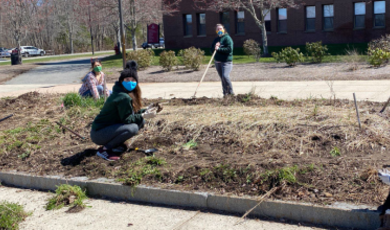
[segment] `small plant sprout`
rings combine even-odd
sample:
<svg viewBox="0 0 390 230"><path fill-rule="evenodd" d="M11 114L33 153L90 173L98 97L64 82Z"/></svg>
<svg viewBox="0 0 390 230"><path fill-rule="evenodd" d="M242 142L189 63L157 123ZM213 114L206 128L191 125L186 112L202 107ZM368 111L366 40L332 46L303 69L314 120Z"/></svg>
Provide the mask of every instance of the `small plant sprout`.
<svg viewBox="0 0 390 230"><path fill-rule="evenodd" d="M334 147L330 152L330 155L333 157L341 156L341 153L338 147Z"/></svg>
<svg viewBox="0 0 390 230"><path fill-rule="evenodd" d="M183 145L183 148L186 150L188 150L197 146L197 142L193 141L195 140L190 140L190 141Z"/></svg>

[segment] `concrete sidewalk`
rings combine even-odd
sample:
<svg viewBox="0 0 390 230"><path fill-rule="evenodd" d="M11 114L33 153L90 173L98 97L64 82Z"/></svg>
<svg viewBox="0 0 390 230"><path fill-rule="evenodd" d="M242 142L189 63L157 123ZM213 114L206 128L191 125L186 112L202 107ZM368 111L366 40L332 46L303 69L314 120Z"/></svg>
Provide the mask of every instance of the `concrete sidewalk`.
<svg viewBox="0 0 390 230"><path fill-rule="evenodd" d="M86 230L105 229L145 229L154 230L173 229L177 230L182 229L227 229L242 230L247 229L288 230L301 229L299 230L317 229L319 230L323 228L301 226L297 224L293 225L260 220L248 219L235 226L235 224L240 218L235 216L216 214L191 210L176 209L168 207L156 207L148 205L143 205L124 202L116 202L107 200L91 199L85 201L89 207L79 213L66 213L67 208L63 208L58 210L46 211L45 206L48 200L53 195L46 193L24 189L20 189L0 186L0 201L14 202L24 206L26 211L32 211L32 215L20 224L20 229L49 229L65 230L80 229Z"/></svg>
<svg viewBox="0 0 390 230"><path fill-rule="evenodd" d="M297 99L320 98L330 98L331 94L331 90L326 81L303 81L297 82L293 81L275 82L233 82L234 90L236 94L243 94L248 93L252 90L261 97L268 98L271 96L275 96L280 99L290 100ZM352 93L356 93L357 100L382 101L386 101L390 95L390 80L379 80L375 81L333 81L333 89L337 99L353 99ZM144 97L149 98L189 98L194 95L195 90L198 84L196 81L192 83L140 83ZM17 96L30 91L37 91L41 93L58 93L77 92L81 85L77 84L56 86L52 84L26 84L24 85L0 85L0 97ZM196 97L222 97L222 88L220 82L205 82L200 85ZM108 86L111 90L113 84L108 84Z"/></svg>

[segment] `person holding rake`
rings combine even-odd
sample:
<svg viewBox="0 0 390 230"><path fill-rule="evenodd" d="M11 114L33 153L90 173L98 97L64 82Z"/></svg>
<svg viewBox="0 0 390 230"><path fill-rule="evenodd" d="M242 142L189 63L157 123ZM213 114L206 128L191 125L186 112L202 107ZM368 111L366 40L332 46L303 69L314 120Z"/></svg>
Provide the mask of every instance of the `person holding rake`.
<svg viewBox="0 0 390 230"><path fill-rule="evenodd" d="M109 161L120 160L120 154L127 150L127 146L123 142L138 134L139 130L143 128L145 123L145 119L149 119L155 117L157 112L157 108L153 107L145 109L141 109L142 105L141 96L141 89L138 83L137 64L135 61L129 61L120 76L118 81L114 83L112 96L108 97L101 111L93 121L90 136L92 141L98 145L102 145L97 152L97 156Z"/></svg>
<svg viewBox="0 0 390 230"><path fill-rule="evenodd" d="M218 36L213 42L211 47L211 51L216 53L214 57L215 65L217 71L222 83L223 93L224 97L230 95L234 95L232 84L230 78L230 72L232 71L233 65L232 61L233 59L233 41L230 36L226 32L224 26L221 24L216 24L216 32Z"/></svg>

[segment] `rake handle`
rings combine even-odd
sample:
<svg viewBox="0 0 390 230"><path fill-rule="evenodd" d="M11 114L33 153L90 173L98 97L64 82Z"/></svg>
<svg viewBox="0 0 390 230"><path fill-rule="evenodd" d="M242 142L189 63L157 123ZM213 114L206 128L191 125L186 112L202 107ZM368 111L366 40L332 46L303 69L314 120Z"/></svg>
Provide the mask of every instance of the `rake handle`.
<svg viewBox="0 0 390 230"><path fill-rule="evenodd" d="M209 68L212 61L213 60L217 50L215 50L210 60L204 73L196 89L193 97L195 97L197 92L198 88L203 80Z"/></svg>
<svg viewBox="0 0 390 230"><path fill-rule="evenodd" d="M63 125L60 123L56 121L55 123L56 123L62 127L66 129L77 136L83 139L87 139L86 138L80 135L69 128L64 125Z"/></svg>
<svg viewBox="0 0 390 230"><path fill-rule="evenodd" d="M381 110L380 113L383 113L390 102L390 98L389 98Z"/></svg>
<svg viewBox="0 0 390 230"><path fill-rule="evenodd" d="M15 114L12 114L8 116L1 119L0 118L0 122L1 122L13 116Z"/></svg>

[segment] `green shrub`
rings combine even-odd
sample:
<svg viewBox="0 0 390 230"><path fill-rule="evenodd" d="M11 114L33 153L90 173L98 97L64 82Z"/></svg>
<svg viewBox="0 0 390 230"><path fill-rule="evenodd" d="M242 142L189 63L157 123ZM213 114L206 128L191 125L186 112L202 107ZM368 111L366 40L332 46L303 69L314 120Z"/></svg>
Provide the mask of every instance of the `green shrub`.
<svg viewBox="0 0 390 230"><path fill-rule="evenodd" d="M154 51L151 49L144 49L142 50L132 51L127 53L127 60L133 60L137 62L139 67L139 68L144 69L151 66L153 61L153 58L155 55Z"/></svg>
<svg viewBox="0 0 390 230"><path fill-rule="evenodd" d="M254 40L253 39L249 39L244 42L243 47L245 54L247 54L249 56L253 56L256 60L258 63L261 56L261 49L259 43L258 43Z"/></svg>
<svg viewBox="0 0 390 230"><path fill-rule="evenodd" d="M272 55L277 61L278 62L282 62L280 61L286 62L289 66L293 66L297 63L295 62L302 62L303 60L303 54L301 53L299 48L295 49L291 48L292 47L287 47L280 52L278 53L273 52Z"/></svg>
<svg viewBox="0 0 390 230"><path fill-rule="evenodd" d="M84 107L95 107L100 108L103 106L104 102L104 97L100 97L100 99L96 100L95 100L91 97L82 97L77 93L69 93L65 95L65 96L62 100L65 107L71 107L75 106Z"/></svg>
<svg viewBox="0 0 390 230"><path fill-rule="evenodd" d="M178 61L174 51L164 51L160 54L160 58L159 62L162 67L167 71L171 71L173 67L174 66L178 64Z"/></svg>
<svg viewBox="0 0 390 230"><path fill-rule="evenodd" d="M385 35L378 39L375 39L368 43L368 51L378 49L380 49L387 52L390 52L390 35Z"/></svg>
<svg viewBox="0 0 390 230"><path fill-rule="evenodd" d="M374 50L368 49L369 59L369 64L375 67L379 67L380 66L389 60L390 56L390 52L385 51L378 48L377 48Z"/></svg>
<svg viewBox="0 0 390 230"><path fill-rule="evenodd" d="M23 206L20 205L15 203L11 203L6 201L0 203L0 229L14 230L19 229L19 225L18 224L23 221L24 221L27 216L31 215L31 213L29 213L25 212Z"/></svg>
<svg viewBox="0 0 390 230"><path fill-rule="evenodd" d="M201 64L204 59L204 56L205 52L200 49L196 49L195 47L190 47L190 48L182 50L179 51L179 56L182 56L183 58L183 63L187 69L188 68L194 70L199 70Z"/></svg>
<svg viewBox="0 0 390 230"><path fill-rule="evenodd" d="M307 55L312 57L312 60L319 63L322 62L323 57L330 54L327 53L328 49L326 45L324 46L322 45L322 41L317 41L319 42L307 43L306 42L306 47Z"/></svg>

